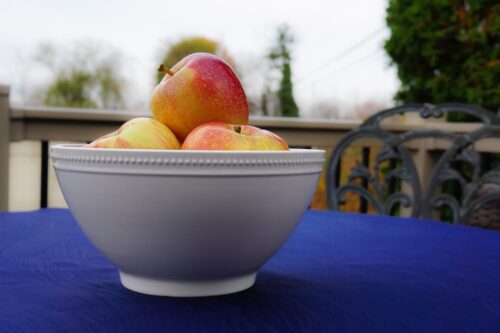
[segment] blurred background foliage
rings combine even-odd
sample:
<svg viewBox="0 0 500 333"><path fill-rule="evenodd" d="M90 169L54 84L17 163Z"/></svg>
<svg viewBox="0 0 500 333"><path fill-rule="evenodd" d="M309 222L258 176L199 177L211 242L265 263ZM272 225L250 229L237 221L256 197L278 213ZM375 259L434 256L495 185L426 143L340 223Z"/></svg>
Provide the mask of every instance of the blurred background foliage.
<svg viewBox="0 0 500 333"><path fill-rule="evenodd" d="M96 42L82 41L61 49L47 43L40 45L35 58L47 68L52 74L52 80L41 93L43 104L53 106L62 106L92 108L117 109L124 107L124 94L126 82L122 76L120 67L123 58L120 53Z"/></svg>
<svg viewBox="0 0 500 333"><path fill-rule="evenodd" d="M279 116L290 117L299 117L299 110L294 98L293 93L292 70L291 64L292 58L291 51L291 47L294 41L294 37L288 25L283 25L278 28L276 41L268 56L272 64L272 67L278 69L280 73L280 81L278 91L276 92L279 102Z"/></svg>
<svg viewBox="0 0 500 333"><path fill-rule="evenodd" d="M183 38L171 44L168 48L165 55L162 60L161 63L167 67L171 68L186 56L193 53L200 52L204 52L216 55L224 60L237 72L236 64L225 47L218 41L201 36L195 36L191 37ZM165 73L161 72L156 72L156 82L160 82Z"/></svg>
<svg viewBox="0 0 500 333"><path fill-rule="evenodd" d="M263 115L299 117L299 110L293 95L292 70L292 63L291 48L294 38L288 25L282 25L277 28L276 37L268 54L260 61L268 63L268 71L264 89L261 93L260 102L250 100L251 108L254 109L259 106ZM196 52L204 52L213 54L218 56L225 60L235 71L242 80L245 75L239 68L236 62L230 55L227 49L218 41L201 36L195 36L181 39L169 45L161 63L170 68L172 67L186 56ZM165 74L161 72L156 73L156 82L161 81Z"/></svg>
<svg viewBox="0 0 500 333"><path fill-rule="evenodd" d="M462 102L478 105L493 111L499 111L500 100L500 3L496 0L452 1L433 1L431 6L426 0L390 0L387 10L386 21L391 33L390 37L385 44L386 51L396 66L401 85L395 97L398 102L423 102L436 104L446 102ZM468 121L472 119L462 114L454 114L449 119L456 121Z"/></svg>

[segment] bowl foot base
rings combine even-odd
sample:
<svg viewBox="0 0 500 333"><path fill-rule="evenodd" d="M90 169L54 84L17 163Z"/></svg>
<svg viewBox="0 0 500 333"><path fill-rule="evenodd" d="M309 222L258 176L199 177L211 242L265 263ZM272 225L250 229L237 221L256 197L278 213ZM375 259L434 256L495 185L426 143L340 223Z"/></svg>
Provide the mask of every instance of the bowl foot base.
<svg viewBox="0 0 500 333"><path fill-rule="evenodd" d="M256 278L256 273L226 279L214 280L188 281L184 281L161 279L157 279L129 274L119 271L122 286L133 291L145 294L160 296L187 297L195 297L219 295L232 293L244 290L251 287L254 283Z"/></svg>

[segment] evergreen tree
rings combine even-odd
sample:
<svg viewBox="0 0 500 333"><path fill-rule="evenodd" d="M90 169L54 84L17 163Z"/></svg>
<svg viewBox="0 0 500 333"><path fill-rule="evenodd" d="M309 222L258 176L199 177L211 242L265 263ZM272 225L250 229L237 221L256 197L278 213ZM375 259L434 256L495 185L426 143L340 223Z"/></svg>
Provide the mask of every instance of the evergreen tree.
<svg viewBox="0 0 500 333"><path fill-rule="evenodd" d="M283 116L292 117L299 117L299 111L294 99L293 94L293 86L291 78L291 67L289 62L283 63L282 77L279 90L278 95L280 101L281 113Z"/></svg>
<svg viewBox="0 0 500 333"><path fill-rule="evenodd" d="M281 116L292 117L299 117L299 111L293 96L293 88L291 64L291 53L290 49L294 40L292 34L291 34L287 25L284 25L278 28L278 33L277 44L271 51L269 57L273 63L281 72L281 76L280 85L277 93L280 103Z"/></svg>
<svg viewBox="0 0 500 333"><path fill-rule="evenodd" d="M398 75L401 82L401 87L396 96L396 100L403 102L427 102L435 104L445 102L461 102L479 105L494 111L500 110L500 4L495 0L458 1L390 0L387 12L387 22L392 36L385 42L385 49L398 69ZM465 118L458 118L454 120L465 120Z"/></svg>

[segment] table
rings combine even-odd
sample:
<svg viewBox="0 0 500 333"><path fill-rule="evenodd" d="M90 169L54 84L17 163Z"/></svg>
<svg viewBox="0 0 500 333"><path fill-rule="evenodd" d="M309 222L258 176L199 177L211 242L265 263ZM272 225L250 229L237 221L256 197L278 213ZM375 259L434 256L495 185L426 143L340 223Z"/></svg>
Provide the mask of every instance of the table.
<svg viewBox="0 0 500 333"><path fill-rule="evenodd" d="M88 241L67 209L47 209L25 213L0 213L0 332L52 332L56 331L131 332L447 332L500 332L500 233L428 221L328 212L308 211L290 239L261 270L253 287L244 292L224 296L186 299L148 296L129 291L120 285L117 271Z"/></svg>

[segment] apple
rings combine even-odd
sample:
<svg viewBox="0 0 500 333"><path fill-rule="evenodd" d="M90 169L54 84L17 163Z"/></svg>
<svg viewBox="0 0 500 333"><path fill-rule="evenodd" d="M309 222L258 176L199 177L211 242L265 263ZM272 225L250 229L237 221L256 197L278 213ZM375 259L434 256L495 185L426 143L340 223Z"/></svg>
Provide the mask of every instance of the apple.
<svg viewBox="0 0 500 333"><path fill-rule="evenodd" d="M171 129L181 142L193 129L202 124L214 121L243 125L248 124L249 112L247 99L239 79L230 66L223 60L211 54L205 53L194 53L185 57L170 70L162 65L158 69L167 73L162 80L155 88L152 95L151 106L153 117Z"/></svg>
<svg viewBox="0 0 500 333"><path fill-rule="evenodd" d="M91 148L117 148L140 149L180 149L180 143L176 137L169 128L160 122L150 118L135 118L123 124L118 130L97 139L84 147Z"/></svg>
<svg viewBox="0 0 500 333"><path fill-rule="evenodd" d="M192 131L183 142L181 149L186 150L288 150L288 145L283 139L271 132L249 125L236 125L219 122L212 122L198 126Z"/></svg>

